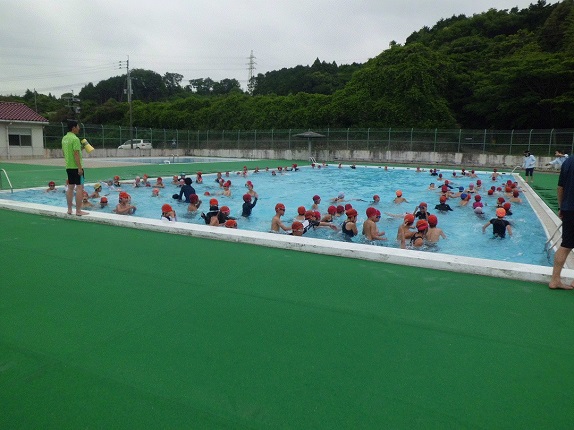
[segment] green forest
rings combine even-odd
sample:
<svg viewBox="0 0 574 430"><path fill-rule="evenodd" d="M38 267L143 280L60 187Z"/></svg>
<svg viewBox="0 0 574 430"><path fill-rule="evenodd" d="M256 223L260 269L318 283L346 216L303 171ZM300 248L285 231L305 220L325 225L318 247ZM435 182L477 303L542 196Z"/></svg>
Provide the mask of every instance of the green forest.
<svg viewBox="0 0 574 430"><path fill-rule="evenodd" d="M197 130L249 130L260 129L376 127L453 128L482 129L533 129L572 128L574 121L574 0L565 0L552 4L540 0L524 9L491 10L469 17L461 15L440 20L432 27L425 27L411 34L403 45L393 42L377 56L362 64L339 65L317 59L309 66L296 66L253 76L249 92L242 90L236 79L214 81L208 77L185 81L179 73L166 73L162 76L154 71L139 69L131 70L133 94L133 126L140 127ZM84 124L129 125L129 106L125 96L126 78L124 74L84 86L78 96L81 101L75 114ZM0 100L22 101L52 121L61 121L71 115L67 93L59 99L51 95L36 94L29 89L23 97L1 97Z"/></svg>

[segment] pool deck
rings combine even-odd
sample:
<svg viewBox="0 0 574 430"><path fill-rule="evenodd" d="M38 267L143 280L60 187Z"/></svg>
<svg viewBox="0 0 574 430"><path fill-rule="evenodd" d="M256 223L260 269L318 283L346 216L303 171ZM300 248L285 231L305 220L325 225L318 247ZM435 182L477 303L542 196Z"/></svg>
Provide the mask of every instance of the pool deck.
<svg viewBox="0 0 574 430"><path fill-rule="evenodd" d="M540 283L301 252L255 245L86 222L79 217L55 217L0 209L1 276L0 295L0 389L2 428L154 428L571 428L574 413L569 396L574 379L570 364L574 355L574 292L552 291ZM14 182L42 186L55 175L49 166L3 165ZM545 201L552 202L557 175L537 175L534 190ZM133 165L116 171L123 177L133 174ZM415 258L406 250L403 259Z"/></svg>

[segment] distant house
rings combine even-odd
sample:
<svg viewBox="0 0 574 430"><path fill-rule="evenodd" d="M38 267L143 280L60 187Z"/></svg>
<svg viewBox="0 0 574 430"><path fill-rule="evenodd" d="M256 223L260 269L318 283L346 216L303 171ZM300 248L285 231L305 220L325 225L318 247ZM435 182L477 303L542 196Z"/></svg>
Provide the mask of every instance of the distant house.
<svg viewBox="0 0 574 430"><path fill-rule="evenodd" d="M50 122L46 119L24 104L15 102L0 102L0 158L8 159L11 158L24 158L41 157L45 155L43 137L44 126Z"/></svg>

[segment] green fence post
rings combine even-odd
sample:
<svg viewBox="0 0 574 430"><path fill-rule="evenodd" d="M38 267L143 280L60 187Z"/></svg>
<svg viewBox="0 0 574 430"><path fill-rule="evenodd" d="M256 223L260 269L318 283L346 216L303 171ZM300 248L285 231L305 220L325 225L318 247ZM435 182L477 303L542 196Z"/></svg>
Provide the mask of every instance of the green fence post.
<svg viewBox="0 0 574 430"><path fill-rule="evenodd" d="M370 133L370 128L368 128L367 131L367 152L369 149Z"/></svg>
<svg viewBox="0 0 574 430"><path fill-rule="evenodd" d="M346 142L347 150L349 150L349 134L350 128L347 128Z"/></svg>
<svg viewBox="0 0 574 430"><path fill-rule="evenodd" d="M512 130L511 131L510 144L509 151L509 155L512 155L512 149L513 139L514 129Z"/></svg>

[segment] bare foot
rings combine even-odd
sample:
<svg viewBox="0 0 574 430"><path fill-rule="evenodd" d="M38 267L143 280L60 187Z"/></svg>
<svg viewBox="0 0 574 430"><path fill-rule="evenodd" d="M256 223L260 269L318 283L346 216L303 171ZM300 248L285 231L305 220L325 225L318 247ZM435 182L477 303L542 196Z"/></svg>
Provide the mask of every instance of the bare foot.
<svg viewBox="0 0 574 430"><path fill-rule="evenodd" d="M549 286L550 289L573 290L571 289L574 289L574 286L572 285L567 285L561 282L557 284L550 283Z"/></svg>
<svg viewBox="0 0 574 430"><path fill-rule="evenodd" d="M72 215L72 212L70 211L67 212L68 215Z"/></svg>
<svg viewBox="0 0 574 430"><path fill-rule="evenodd" d="M78 216L87 215L89 214L89 212L81 211L80 212L76 212L77 217Z"/></svg>

